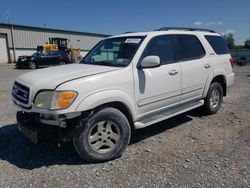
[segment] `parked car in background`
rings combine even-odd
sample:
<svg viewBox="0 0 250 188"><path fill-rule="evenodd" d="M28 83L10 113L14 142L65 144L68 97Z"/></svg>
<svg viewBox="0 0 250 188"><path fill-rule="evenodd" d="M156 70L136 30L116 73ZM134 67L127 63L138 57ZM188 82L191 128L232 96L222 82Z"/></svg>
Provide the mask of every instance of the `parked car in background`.
<svg viewBox="0 0 250 188"><path fill-rule="evenodd" d="M19 57L16 64L16 68L24 68L35 69L39 67L44 67L56 65L62 65L70 63L66 53L61 51L49 51L45 52L37 52L30 56L19 56Z"/></svg>
<svg viewBox="0 0 250 188"><path fill-rule="evenodd" d="M243 56L239 59L238 64L240 66L245 66L247 63L246 58Z"/></svg>

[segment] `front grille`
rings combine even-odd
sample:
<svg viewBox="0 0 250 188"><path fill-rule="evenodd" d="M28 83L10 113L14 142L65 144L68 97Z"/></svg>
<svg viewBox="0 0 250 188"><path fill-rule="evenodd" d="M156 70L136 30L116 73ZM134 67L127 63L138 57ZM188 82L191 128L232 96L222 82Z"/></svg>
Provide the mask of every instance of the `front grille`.
<svg viewBox="0 0 250 188"><path fill-rule="evenodd" d="M24 104L28 104L29 98L29 88L23 85L16 82L15 82L13 86L12 92L12 96L18 101Z"/></svg>

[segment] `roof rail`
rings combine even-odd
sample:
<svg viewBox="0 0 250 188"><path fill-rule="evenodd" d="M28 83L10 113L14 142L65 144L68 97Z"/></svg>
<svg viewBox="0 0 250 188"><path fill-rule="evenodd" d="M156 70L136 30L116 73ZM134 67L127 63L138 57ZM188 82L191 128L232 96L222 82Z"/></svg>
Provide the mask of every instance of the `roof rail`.
<svg viewBox="0 0 250 188"><path fill-rule="evenodd" d="M133 31L127 31L129 32L125 32L122 34L134 33Z"/></svg>
<svg viewBox="0 0 250 188"><path fill-rule="evenodd" d="M188 28L174 27L164 27L156 30L157 31L161 31L174 30L178 30L193 31L205 31L213 33L215 33L215 31L207 29L195 28Z"/></svg>

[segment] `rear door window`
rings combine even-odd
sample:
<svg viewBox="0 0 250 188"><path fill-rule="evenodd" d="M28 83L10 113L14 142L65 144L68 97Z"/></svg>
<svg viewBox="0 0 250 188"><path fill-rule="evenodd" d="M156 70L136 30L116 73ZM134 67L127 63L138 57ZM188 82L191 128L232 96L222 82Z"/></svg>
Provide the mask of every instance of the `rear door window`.
<svg viewBox="0 0 250 188"><path fill-rule="evenodd" d="M182 35L176 35L176 38L179 49L179 60L184 61L184 60L188 60L197 59L202 57L205 55L205 51L201 43L197 37L193 35L185 35L180 34Z"/></svg>
<svg viewBox="0 0 250 188"><path fill-rule="evenodd" d="M228 54L229 52L227 45L224 39L220 36L205 35L206 40L207 40L217 55L218 54Z"/></svg>

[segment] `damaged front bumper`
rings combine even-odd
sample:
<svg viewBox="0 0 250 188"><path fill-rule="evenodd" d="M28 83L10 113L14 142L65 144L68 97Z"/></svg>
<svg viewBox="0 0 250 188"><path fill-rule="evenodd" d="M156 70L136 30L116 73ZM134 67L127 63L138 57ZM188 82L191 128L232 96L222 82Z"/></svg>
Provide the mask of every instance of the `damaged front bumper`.
<svg viewBox="0 0 250 188"><path fill-rule="evenodd" d="M70 116L73 118L67 119L66 116L60 115L61 116L55 115L48 115L33 113L29 113L21 111L18 111L16 115L17 121L17 127L20 132L33 143L37 143L42 140L45 139L49 139L56 140L59 142L71 141L74 135L79 131L83 124L81 120L82 120L82 114L75 116Z"/></svg>

